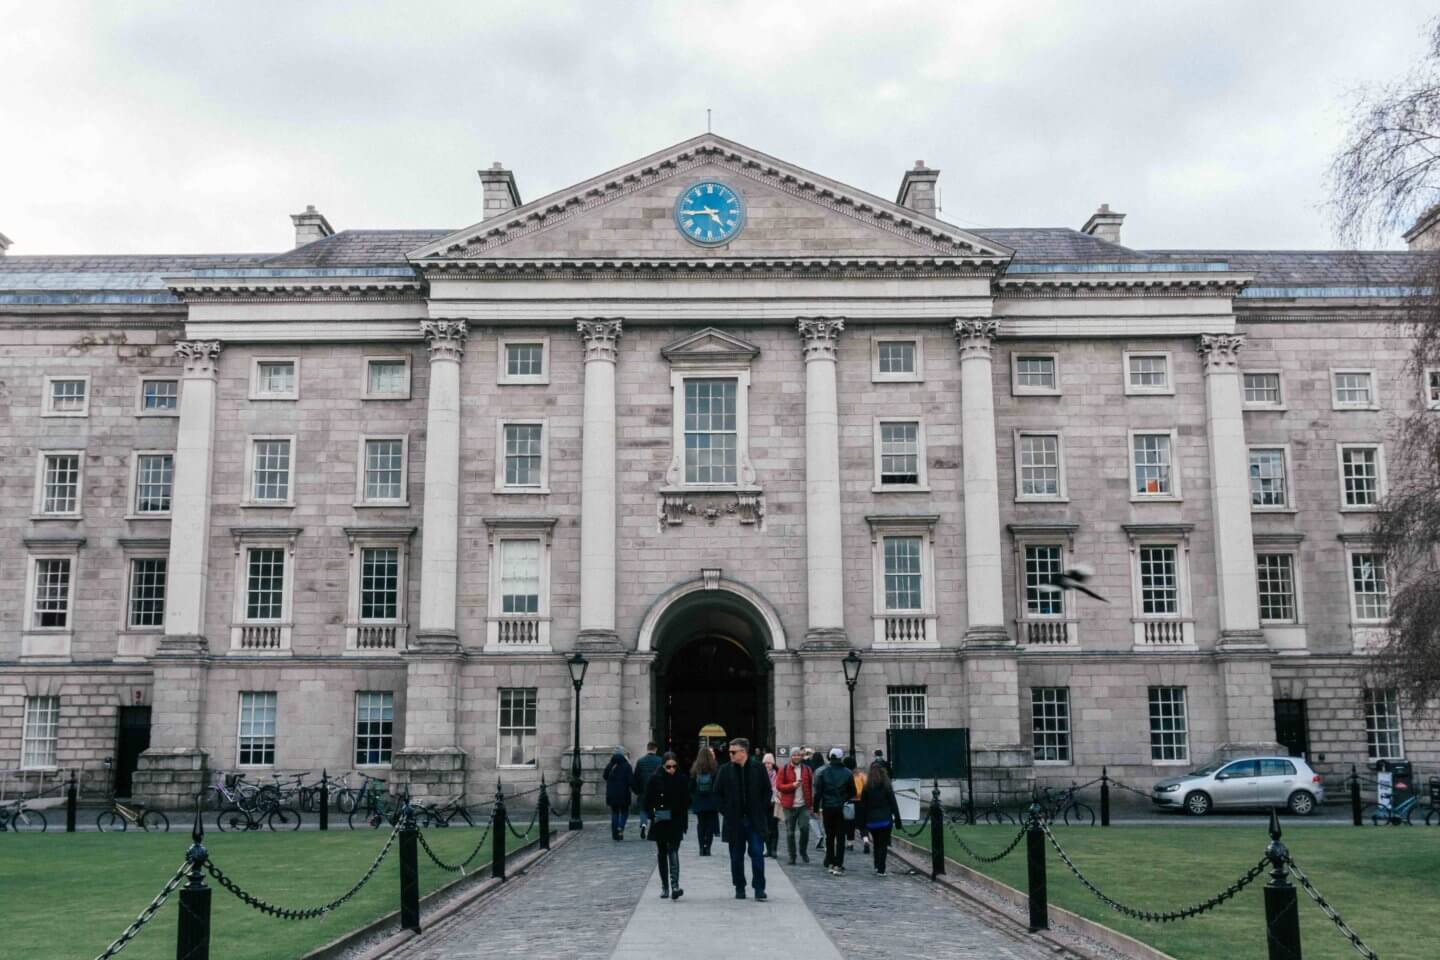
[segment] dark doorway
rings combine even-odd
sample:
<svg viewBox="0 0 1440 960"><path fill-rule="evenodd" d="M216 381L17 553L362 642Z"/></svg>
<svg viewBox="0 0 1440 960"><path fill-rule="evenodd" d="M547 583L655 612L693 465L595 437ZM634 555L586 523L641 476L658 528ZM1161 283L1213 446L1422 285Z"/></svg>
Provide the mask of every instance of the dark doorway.
<svg viewBox="0 0 1440 960"><path fill-rule="evenodd" d="M147 749L150 743L151 710L149 706L119 707L114 784L115 793L119 797L129 797L132 789L132 777L137 768L140 754Z"/></svg>
<svg viewBox="0 0 1440 960"><path fill-rule="evenodd" d="M1287 749L1290 756L1299 757L1307 757L1309 750L1306 700L1294 699L1278 699L1273 702L1276 727L1276 740Z"/></svg>

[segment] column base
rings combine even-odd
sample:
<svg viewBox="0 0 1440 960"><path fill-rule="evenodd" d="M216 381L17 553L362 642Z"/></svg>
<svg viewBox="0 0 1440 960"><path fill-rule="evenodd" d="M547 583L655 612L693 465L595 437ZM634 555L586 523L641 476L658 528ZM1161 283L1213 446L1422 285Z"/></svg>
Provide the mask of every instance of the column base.
<svg viewBox="0 0 1440 960"><path fill-rule="evenodd" d="M1014 648L1016 644L1003 626L978 626L968 629L965 633L962 640L962 649L981 649Z"/></svg>
<svg viewBox="0 0 1440 960"><path fill-rule="evenodd" d="M843 628L812 628L806 632L801 648L802 651L842 651L850 649L850 644L846 633Z"/></svg>
<svg viewBox="0 0 1440 960"><path fill-rule="evenodd" d="M1263 632L1258 630L1221 630L1217 646L1217 653L1256 653L1269 654L1269 648Z"/></svg>
<svg viewBox="0 0 1440 960"><path fill-rule="evenodd" d="M160 639L155 653L157 657L201 657L209 654L208 639L203 635L166 635Z"/></svg>
<svg viewBox="0 0 1440 960"><path fill-rule="evenodd" d="M462 647L458 633L452 630L419 630L416 634L414 641L408 652L412 652L427 655L457 655L461 652Z"/></svg>
<svg viewBox="0 0 1440 960"><path fill-rule="evenodd" d="M577 634L575 646L577 650L588 652L606 653L623 652L623 646L617 632L613 630L597 629L582 629Z"/></svg>
<svg viewBox="0 0 1440 960"><path fill-rule="evenodd" d="M182 748L168 751L148 750L141 754L132 782L132 797L150 807L168 811L175 815L194 811L197 794L203 799L208 785L208 753L198 748Z"/></svg>
<svg viewBox="0 0 1440 960"><path fill-rule="evenodd" d="M456 798L466 792L466 754L459 746L427 749L408 749L396 752L392 758L390 783L393 792L403 793L408 790L413 800L445 801ZM485 797L471 797L471 801L483 801Z"/></svg>

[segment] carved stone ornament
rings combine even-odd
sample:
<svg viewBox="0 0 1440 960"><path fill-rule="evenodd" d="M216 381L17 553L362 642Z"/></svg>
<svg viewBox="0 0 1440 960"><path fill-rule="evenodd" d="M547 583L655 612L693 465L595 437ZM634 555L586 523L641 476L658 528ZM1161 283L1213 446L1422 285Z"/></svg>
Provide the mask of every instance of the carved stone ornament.
<svg viewBox="0 0 1440 960"><path fill-rule="evenodd" d="M451 360L458 363L463 359L465 342L468 337L468 321L461 320L421 320L421 331L429 342L430 358L431 362L439 360Z"/></svg>
<svg viewBox="0 0 1440 960"><path fill-rule="evenodd" d="M217 340L181 340L174 343L174 355L182 359L184 377L196 377L215 378L219 355L223 348L222 342Z"/></svg>
<svg viewBox="0 0 1440 960"><path fill-rule="evenodd" d="M976 357L990 358L992 351L993 340L998 330L998 321L986 318L957 318L954 327L955 334L960 351L961 360Z"/></svg>
<svg viewBox="0 0 1440 960"><path fill-rule="evenodd" d="M813 318L798 320L797 328L802 340L803 356L807 363L813 360L835 360L839 336L844 329L844 319Z"/></svg>
<svg viewBox="0 0 1440 960"><path fill-rule="evenodd" d="M724 516L735 516L740 524L762 528L765 515L765 497L761 490L744 490L736 492L684 491L666 490L660 492L657 506L658 528L661 533L669 527L681 525L687 516L698 517L712 526Z"/></svg>
<svg viewBox="0 0 1440 960"><path fill-rule="evenodd" d="M1245 338L1243 334L1202 334L1199 338L1197 349L1202 359L1206 373L1238 370L1238 355Z"/></svg>
<svg viewBox="0 0 1440 960"><path fill-rule="evenodd" d="M618 342L622 333L622 320L616 319L577 320L577 329L585 349L585 362L600 361L615 363L618 355Z"/></svg>

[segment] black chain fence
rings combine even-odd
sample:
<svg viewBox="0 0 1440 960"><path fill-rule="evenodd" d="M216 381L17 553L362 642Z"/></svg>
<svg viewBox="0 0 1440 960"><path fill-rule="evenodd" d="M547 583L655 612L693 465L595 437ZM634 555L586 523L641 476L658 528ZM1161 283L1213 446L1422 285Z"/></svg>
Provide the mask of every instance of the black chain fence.
<svg viewBox="0 0 1440 960"><path fill-rule="evenodd" d="M97 956L95 960L107 960L119 954L146 926L163 906L171 895L185 880L189 867L189 861L182 863L175 873L151 902L137 917L102 953Z"/></svg>
<svg viewBox="0 0 1440 960"><path fill-rule="evenodd" d="M440 858L430 846L422 830L417 833L417 839L421 848L435 865L442 870L464 876L467 869L483 849L493 827L494 820L493 815L486 824L483 832L470 853L464 860L457 864L450 864Z"/></svg>
<svg viewBox="0 0 1440 960"><path fill-rule="evenodd" d="M1287 857L1286 864L1289 873L1300 885L1321 910L1333 923L1338 933L1350 943L1360 955L1368 960L1378 960L1378 955L1363 942L1319 892L1309 879L1293 860Z"/></svg>
<svg viewBox="0 0 1440 960"><path fill-rule="evenodd" d="M1010 855L1025 837L1027 830L1026 826L1021 827L1009 844L1003 851L995 855L987 855L981 854L971 848L955 828L955 824L949 824L949 831L951 836L968 856L980 863L995 863Z"/></svg>

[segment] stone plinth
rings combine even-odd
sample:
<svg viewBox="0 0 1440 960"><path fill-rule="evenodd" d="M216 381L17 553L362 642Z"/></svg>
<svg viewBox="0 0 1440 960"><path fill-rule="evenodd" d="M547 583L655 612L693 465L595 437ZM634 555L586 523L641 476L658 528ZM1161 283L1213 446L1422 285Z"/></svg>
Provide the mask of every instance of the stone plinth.
<svg viewBox="0 0 1440 960"><path fill-rule="evenodd" d="M466 753L458 748L441 748L437 749L406 749L393 755L390 782L391 792L402 793L408 789L412 799L420 801L443 801L456 798L465 792ZM472 797L469 802L484 802L485 797Z"/></svg>
<svg viewBox="0 0 1440 960"><path fill-rule="evenodd" d="M196 796L204 794L208 787L208 752L199 749L183 748L168 750L152 748L141 754L132 782L132 798L151 807L171 812L172 816L177 812L193 811Z"/></svg>

